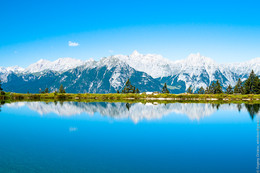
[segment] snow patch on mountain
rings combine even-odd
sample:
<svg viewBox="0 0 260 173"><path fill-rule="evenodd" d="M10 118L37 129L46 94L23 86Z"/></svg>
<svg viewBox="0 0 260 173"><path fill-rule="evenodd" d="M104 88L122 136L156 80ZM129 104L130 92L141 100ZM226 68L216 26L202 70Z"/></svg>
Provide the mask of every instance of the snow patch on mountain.
<svg viewBox="0 0 260 173"><path fill-rule="evenodd" d="M17 66L13 66L11 67L7 67L6 70L10 72L19 73L25 70L24 69L24 68Z"/></svg>
<svg viewBox="0 0 260 173"><path fill-rule="evenodd" d="M19 73L25 70L24 69L24 68L17 66L14 66L10 67L4 68L6 67L0 67L0 73L6 73L10 72Z"/></svg>
<svg viewBox="0 0 260 173"><path fill-rule="evenodd" d="M126 55L114 55L113 57L117 58L126 63L131 67L138 71L141 71L146 73L150 75L154 78L160 77L162 76L166 76L170 75L171 69L170 71L170 67L171 61L164 58L160 55L150 54L145 55L141 54L135 50L132 54L128 56Z"/></svg>
<svg viewBox="0 0 260 173"><path fill-rule="evenodd" d="M230 69L233 73L237 73L239 75L243 78L244 76L249 74L253 69L254 71L257 75L260 75L260 58L255 58L253 59L245 62L239 63L231 63L224 65L226 68Z"/></svg>
<svg viewBox="0 0 260 173"><path fill-rule="evenodd" d="M30 66L25 69L24 73L35 73L44 71L49 70L60 72L62 72L66 71L70 69L72 69L85 64L85 62L84 61L71 58L60 58L57 60L52 62L47 60L42 59L35 63L30 65Z"/></svg>
<svg viewBox="0 0 260 173"><path fill-rule="evenodd" d="M7 81L8 75L10 75L12 73L20 73L25 70L21 67L17 66L13 66L11 67L6 67L8 68L2 67L0 67L0 78L1 82L6 83Z"/></svg>

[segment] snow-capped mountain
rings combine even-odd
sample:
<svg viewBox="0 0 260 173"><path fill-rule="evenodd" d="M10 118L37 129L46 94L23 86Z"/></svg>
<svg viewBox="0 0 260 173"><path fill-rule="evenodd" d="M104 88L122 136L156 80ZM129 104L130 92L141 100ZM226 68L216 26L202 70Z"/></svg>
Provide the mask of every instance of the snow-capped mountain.
<svg viewBox="0 0 260 173"><path fill-rule="evenodd" d="M14 66L10 67L6 67L8 68L2 67L0 67L0 73L8 73L9 72L20 73L24 71L24 68L17 66Z"/></svg>
<svg viewBox="0 0 260 173"><path fill-rule="evenodd" d="M169 76L171 75L173 70L174 70L172 64L174 64L175 63L161 56L162 55L149 54L145 55L141 54L135 50L132 54L128 56L124 55L116 55L114 56L128 64L131 67L139 71L142 71L150 75L154 78L162 77L165 76Z"/></svg>
<svg viewBox="0 0 260 173"><path fill-rule="evenodd" d="M158 91L161 89L161 85L159 81L153 78L144 72L137 71L124 62L117 58L112 56L112 57L101 59L99 62L91 60L84 63L86 64L82 66L82 65L64 72L60 72L49 70L43 72L39 74L31 73L23 73L17 74L13 73L8 76L8 82L2 83L6 91L15 92L20 92L24 93L28 92L33 93L38 93L41 88L43 90L48 87L50 91L54 91L58 89L62 83L67 92L74 93L114 93L118 90L122 90L127 79L130 79L133 85L143 92L146 91Z"/></svg>
<svg viewBox="0 0 260 173"><path fill-rule="evenodd" d="M234 86L238 78L238 75L237 75L224 65L221 65L217 63L213 60L207 57L202 56L198 53L196 54L190 54L187 59L176 61L172 63L172 65L171 69L175 69L171 72L171 76L161 77L161 81L166 83L171 86L186 88L186 89L191 86L193 90L196 90L202 87L206 88L208 86L214 81L218 80L222 83L223 87L227 87L230 84Z"/></svg>
<svg viewBox="0 0 260 173"><path fill-rule="evenodd" d="M25 70L24 69L18 66L14 66L10 67L6 67L8 68L2 67L0 67L0 80L3 82L8 82L7 78L8 76L9 75L13 73L17 73L15 74L21 73Z"/></svg>
<svg viewBox="0 0 260 173"><path fill-rule="evenodd" d="M80 93L85 92L98 92L102 93L115 92L122 89L128 78L140 91L160 91L163 83L167 83L168 87L172 93L178 93L185 92L190 85L194 91L202 87L208 86L214 81L219 80L225 89L230 83L233 87L239 78L243 80L247 78L252 69L258 75L260 75L260 58L256 58L246 62L241 63L219 64L210 58L198 54L190 54L186 59L174 61L168 60L160 55L150 54L144 55L135 51L130 55L115 55L103 58L98 61L91 59L84 61L71 58L61 58L55 61L41 60L24 69L16 66L5 68L0 66L0 76L6 91L19 92L38 92L39 88L43 88L47 87L52 91L56 90L62 83L68 92Z"/></svg>
<svg viewBox="0 0 260 173"><path fill-rule="evenodd" d="M242 79L245 78L247 78L247 76L253 69L255 73L259 75L260 73L260 58L254 58L254 59L241 63L237 63L227 64L225 67L234 73L238 74Z"/></svg>
<svg viewBox="0 0 260 173"><path fill-rule="evenodd" d="M49 70L60 72L63 72L68 70L71 69L75 68L79 66L84 65L85 62L84 61L71 58L60 58L57 60L52 62L47 60L42 59L37 62L33 64L32 64L23 71L23 73L35 73L44 71Z"/></svg>

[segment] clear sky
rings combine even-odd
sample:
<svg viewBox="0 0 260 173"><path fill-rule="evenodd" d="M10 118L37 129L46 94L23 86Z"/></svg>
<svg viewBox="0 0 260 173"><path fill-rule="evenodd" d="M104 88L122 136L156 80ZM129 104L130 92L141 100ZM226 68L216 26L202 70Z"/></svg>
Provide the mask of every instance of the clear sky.
<svg viewBox="0 0 260 173"><path fill-rule="evenodd" d="M248 1L229 0L208 1L196 0L192 1L188 0L168 1L162 0L158 1L124 0L126 1L78 0L63 1L53 0L25 0L21 1L9 0L1 0L0 5L0 66L9 66L18 65L24 67L41 59L55 60L61 57L70 57L84 60L91 58L98 60L102 57L114 54L131 54L135 49L144 54L149 53L160 54L167 58L174 60L186 58L191 53L195 53L200 52L201 54L212 58L219 63L232 62L242 62L256 57L260 57L260 1Z"/></svg>

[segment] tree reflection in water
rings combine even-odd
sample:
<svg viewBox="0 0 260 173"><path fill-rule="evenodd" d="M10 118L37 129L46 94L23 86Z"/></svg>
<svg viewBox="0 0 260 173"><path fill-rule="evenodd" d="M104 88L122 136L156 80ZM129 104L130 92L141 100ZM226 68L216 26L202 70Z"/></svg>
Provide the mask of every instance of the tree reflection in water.
<svg viewBox="0 0 260 173"><path fill-rule="evenodd" d="M218 111L220 107L220 104L216 104L212 103L212 105L211 103L212 107L217 109Z"/></svg>
<svg viewBox="0 0 260 173"><path fill-rule="evenodd" d="M78 115L82 113L86 113L93 116L96 112L104 116L109 116L115 118L128 118L132 119L136 123L143 119L160 119L164 116L168 115L172 113L183 114L189 117L190 120L196 120L198 121L203 118L211 115L215 112L219 110L230 110L247 111L249 114L252 121L256 115L260 113L260 104L242 103L237 104L229 103L225 104L213 103L178 103L178 102L166 104L167 103L160 104L156 102L152 103L123 103L117 102L113 103L105 102L75 102L57 101L52 102L22 102L8 103L7 106L16 108L19 107L26 106L30 109L38 112L39 114L44 115L50 113L54 113L58 115L65 116L71 116ZM0 112L2 108L3 109L2 105L6 103L3 100L0 104Z"/></svg>
<svg viewBox="0 0 260 173"><path fill-rule="evenodd" d="M252 120L254 119L255 115L259 113L260 105L260 104L245 104L245 106Z"/></svg>
<svg viewBox="0 0 260 173"><path fill-rule="evenodd" d="M5 101L1 101L0 104L0 113L1 111L2 104L3 106L5 103Z"/></svg>
<svg viewBox="0 0 260 173"><path fill-rule="evenodd" d="M242 104L237 104L237 108L239 112L240 112L242 108Z"/></svg>
<svg viewBox="0 0 260 173"><path fill-rule="evenodd" d="M129 112L131 105L130 103L126 103L126 107L128 110Z"/></svg>

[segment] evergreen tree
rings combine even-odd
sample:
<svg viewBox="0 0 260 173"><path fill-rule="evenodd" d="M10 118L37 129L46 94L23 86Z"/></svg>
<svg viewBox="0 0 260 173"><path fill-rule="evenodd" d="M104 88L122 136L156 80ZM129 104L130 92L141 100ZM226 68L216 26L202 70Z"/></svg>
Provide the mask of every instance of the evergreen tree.
<svg viewBox="0 0 260 173"><path fill-rule="evenodd" d="M3 91L1 79L0 82L0 92Z"/></svg>
<svg viewBox="0 0 260 173"><path fill-rule="evenodd" d="M49 89L47 87L44 92L45 93L49 93Z"/></svg>
<svg viewBox="0 0 260 173"><path fill-rule="evenodd" d="M259 79L257 75L256 77L256 75L253 70L252 70L247 80L245 81L244 86L244 93L247 94L256 94L258 91L258 81Z"/></svg>
<svg viewBox="0 0 260 173"><path fill-rule="evenodd" d="M205 94L210 94L210 90L209 87L206 87Z"/></svg>
<svg viewBox="0 0 260 173"><path fill-rule="evenodd" d="M54 95L57 95L58 91L57 93L57 90L55 90Z"/></svg>
<svg viewBox="0 0 260 173"><path fill-rule="evenodd" d="M202 87L198 90L198 94L205 94L205 91L203 87Z"/></svg>
<svg viewBox="0 0 260 173"><path fill-rule="evenodd" d="M229 85L226 90L226 94L233 94L233 89L231 85Z"/></svg>
<svg viewBox="0 0 260 173"><path fill-rule="evenodd" d="M162 93L169 93L169 90L167 88L167 84L165 83L162 89Z"/></svg>
<svg viewBox="0 0 260 173"><path fill-rule="evenodd" d="M241 79L239 78L236 85L235 84L234 93L240 93L240 94L244 93L244 89L243 88Z"/></svg>
<svg viewBox="0 0 260 173"><path fill-rule="evenodd" d="M59 93L66 93L66 92L62 84L61 84L59 89Z"/></svg>
<svg viewBox="0 0 260 173"><path fill-rule="evenodd" d="M216 86L215 82L214 83L213 81L209 87L209 92L208 90L209 94L215 94L215 90Z"/></svg>
<svg viewBox="0 0 260 173"><path fill-rule="evenodd" d="M139 89L137 87L136 92L136 93L140 93Z"/></svg>
<svg viewBox="0 0 260 173"><path fill-rule="evenodd" d="M257 76L256 87L256 94L260 94L260 78L258 77Z"/></svg>
<svg viewBox="0 0 260 173"><path fill-rule="evenodd" d="M219 94L223 93L221 84L220 83L218 79L216 82L212 82L210 86L206 88L206 93L209 94Z"/></svg>
<svg viewBox="0 0 260 173"><path fill-rule="evenodd" d="M190 85L186 92L190 94L194 93L193 92L191 87Z"/></svg>
<svg viewBox="0 0 260 173"><path fill-rule="evenodd" d="M215 84L214 93L215 94L219 94L223 93L221 84L220 83L218 79Z"/></svg>
<svg viewBox="0 0 260 173"><path fill-rule="evenodd" d="M0 95L4 95L6 93L3 91L1 79L0 81Z"/></svg>
<svg viewBox="0 0 260 173"><path fill-rule="evenodd" d="M129 79L128 79L126 83L124 89L123 87L122 93L134 93L135 87L131 85L131 83Z"/></svg>

